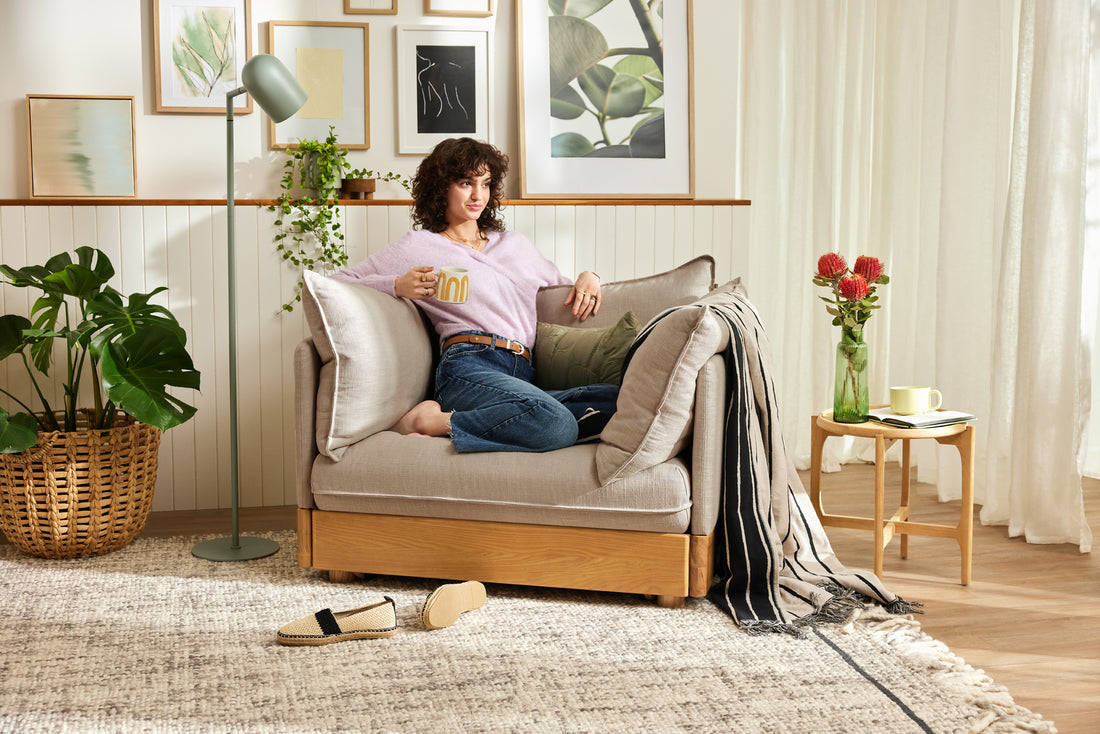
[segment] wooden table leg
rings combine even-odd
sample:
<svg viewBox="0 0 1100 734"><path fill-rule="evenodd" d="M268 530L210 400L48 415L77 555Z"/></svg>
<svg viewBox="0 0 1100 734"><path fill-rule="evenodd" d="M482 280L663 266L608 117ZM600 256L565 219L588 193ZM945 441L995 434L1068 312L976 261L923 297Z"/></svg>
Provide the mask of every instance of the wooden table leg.
<svg viewBox="0 0 1100 734"><path fill-rule="evenodd" d="M884 511L885 457L886 449L884 436L880 434L875 437L876 452L875 459L875 486L874 509L874 572L881 580L883 576L884 538Z"/></svg>
<svg viewBox="0 0 1100 734"><path fill-rule="evenodd" d="M811 447L810 470L810 499L820 521L823 517L823 511L820 498L823 445L827 436L826 432L817 424L817 414L811 417Z"/></svg>
<svg viewBox="0 0 1100 734"><path fill-rule="evenodd" d="M954 436L938 439L937 442L955 446L959 452L961 465L961 499L960 516L956 531L956 537L960 549L961 561L960 579L962 585L970 585L972 569L973 534L974 447L975 443L975 427L969 424L963 432Z"/></svg>
<svg viewBox="0 0 1100 734"><path fill-rule="evenodd" d="M910 439L902 439L902 461L901 494L900 504L904 511L904 519L909 520L910 516L911 464ZM908 558L908 548L909 534L901 532L900 556L903 560Z"/></svg>

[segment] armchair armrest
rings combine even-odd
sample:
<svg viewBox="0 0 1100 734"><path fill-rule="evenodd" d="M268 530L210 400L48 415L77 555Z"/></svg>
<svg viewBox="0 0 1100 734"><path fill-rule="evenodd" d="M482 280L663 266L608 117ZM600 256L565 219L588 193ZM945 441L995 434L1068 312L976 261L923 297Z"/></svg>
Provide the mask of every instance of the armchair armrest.
<svg viewBox="0 0 1100 734"><path fill-rule="evenodd" d="M316 443L316 397L320 373L321 361L311 338L306 338L297 345L294 354L296 465L296 486L298 507L308 509L314 506L310 482L310 475L314 461L319 454Z"/></svg>
<svg viewBox="0 0 1100 734"><path fill-rule="evenodd" d="M715 354L708 359L698 373L694 406L692 449L692 501L693 505L690 532L694 535L708 535L715 529L720 505L725 422L726 393L726 366L722 354Z"/></svg>

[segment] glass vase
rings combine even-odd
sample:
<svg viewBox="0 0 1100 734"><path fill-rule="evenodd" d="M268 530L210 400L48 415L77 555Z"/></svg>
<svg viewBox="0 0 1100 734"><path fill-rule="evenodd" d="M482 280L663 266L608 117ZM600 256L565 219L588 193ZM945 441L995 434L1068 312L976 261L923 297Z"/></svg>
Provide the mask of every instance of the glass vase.
<svg viewBox="0 0 1100 734"><path fill-rule="evenodd" d="M836 360L833 415L835 421L843 423L860 423L868 420L869 399L868 378L868 346L863 340L862 331L854 332L845 330L836 350Z"/></svg>

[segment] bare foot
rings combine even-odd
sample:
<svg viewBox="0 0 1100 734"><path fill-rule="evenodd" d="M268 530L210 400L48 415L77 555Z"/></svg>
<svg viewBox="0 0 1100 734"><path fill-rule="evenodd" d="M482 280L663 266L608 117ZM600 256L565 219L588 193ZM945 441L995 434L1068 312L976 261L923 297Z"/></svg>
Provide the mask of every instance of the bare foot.
<svg viewBox="0 0 1100 734"><path fill-rule="evenodd" d="M435 437L446 436L450 434L450 413L444 413L439 403L433 400L426 400L416 405L401 418L390 430L406 435Z"/></svg>

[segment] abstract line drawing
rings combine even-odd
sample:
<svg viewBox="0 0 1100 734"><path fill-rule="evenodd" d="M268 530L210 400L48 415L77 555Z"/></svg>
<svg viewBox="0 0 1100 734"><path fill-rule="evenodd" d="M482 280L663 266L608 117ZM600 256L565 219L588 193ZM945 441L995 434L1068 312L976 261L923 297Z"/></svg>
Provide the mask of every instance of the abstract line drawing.
<svg viewBox="0 0 1100 734"><path fill-rule="evenodd" d="M477 76L475 56L475 49L471 46L416 45L418 107L417 116L417 133L472 134L476 129L476 100L474 92Z"/></svg>

